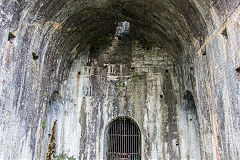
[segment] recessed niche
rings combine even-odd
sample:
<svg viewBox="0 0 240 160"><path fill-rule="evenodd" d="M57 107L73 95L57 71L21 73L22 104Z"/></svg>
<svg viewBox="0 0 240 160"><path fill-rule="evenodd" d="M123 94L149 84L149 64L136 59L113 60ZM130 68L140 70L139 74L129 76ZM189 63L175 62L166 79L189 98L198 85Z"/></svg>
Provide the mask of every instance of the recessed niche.
<svg viewBox="0 0 240 160"><path fill-rule="evenodd" d="M60 98L60 92L57 90L56 90L52 92L49 102L49 104L53 103L55 101ZM45 93L44 92L44 94L45 94Z"/></svg>
<svg viewBox="0 0 240 160"><path fill-rule="evenodd" d="M81 72L78 72L78 75L81 75Z"/></svg>
<svg viewBox="0 0 240 160"><path fill-rule="evenodd" d="M117 36L118 40L122 40L122 37L121 36Z"/></svg>
<svg viewBox="0 0 240 160"><path fill-rule="evenodd" d="M228 38L227 28L225 28L222 32L221 34L226 38Z"/></svg>
<svg viewBox="0 0 240 160"><path fill-rule="evenodd" d="M8 41L9 41L13 40L16 36L11 32L9 32L8 37Z"/></svg>
<svg viewBox="0 0 240 160"><path fill-rule="evenodd" d="M170 72L168 71L170 70L166 70L166 73Z"/></svg>
<svg viewBox="0 0 240 160"><path fill-rule="evenodd" d="M91 66L91 62L87 62L86 65L87 66Z"/></svg>
<svg viewBox="0 0 240 160"><path fill-rule="evenodd" d="M32 56L33 60L38 60L39 58L39 56L34 52L32 52Z"/></svg>
<svg viewBox="0 0 240 160"><path fill-rule="evenodd" d="M135 70L135 67L133 67L129 68L133 71Z"/></svg>
<svg viewBox="0 0 240 160"><path fill-rule="evenodd" d="M190 67L190 70L194 70L194 68L192 67Z"/></svg>
<svg viewBox="0 0 240 160"><path fill-rule="evenodd" d="M165 96L161 95L160 94L160 98L163 98Z"/></svg>
<svg viewBox="0 0 240 160"><path fill-rule="evenodd" d="M236 70L239 74L240 72L240 67L236 68Z"/></svg>
<svg viewBox="0 0 240 160"><path fill-rule="evenodd" d="M201 54L204 56L206 56L206 51L205 51Z"/></svg>

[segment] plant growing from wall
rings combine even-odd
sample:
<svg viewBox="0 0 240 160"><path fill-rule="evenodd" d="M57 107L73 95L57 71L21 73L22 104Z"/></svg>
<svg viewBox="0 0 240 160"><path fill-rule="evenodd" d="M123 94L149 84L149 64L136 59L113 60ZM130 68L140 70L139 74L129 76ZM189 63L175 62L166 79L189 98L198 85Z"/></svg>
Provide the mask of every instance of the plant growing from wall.
<svg viewBox="0 0 240 160"><path fill-rule="evenodd" d="M123 88L127 86L123 83L124 84L120 84L116 87L119 88Z"/></svg>
<svg viewBox="0 0 240 160"><path fill-rule="evenodd" d="M132 80L131 78L131 82L138 82L136 81L141 80L145 78L146 78L146 72L140 73L134 72L131 76Z"/></svg>
<svg viewBox="0 0 240 160"><path fill-rule="evenodd" d="M63 153L58 154L60 155L54 156L54 160L65 160L67 158L67 154Z"/></svg>
<svg viewBox="0 0 240 160"><path fill-rule="evenodd" d="M42 128L45 129L46 125L46 120L43 120L42 124Z"/></svg>
<svg viewBox="0 0 240 160"><path fill-rule="evenodd" d="M54 160L75 160L77 159L72 156L71 157L66 154L63 152L62 153L58 154L60 155L54 156Z"/></svg>

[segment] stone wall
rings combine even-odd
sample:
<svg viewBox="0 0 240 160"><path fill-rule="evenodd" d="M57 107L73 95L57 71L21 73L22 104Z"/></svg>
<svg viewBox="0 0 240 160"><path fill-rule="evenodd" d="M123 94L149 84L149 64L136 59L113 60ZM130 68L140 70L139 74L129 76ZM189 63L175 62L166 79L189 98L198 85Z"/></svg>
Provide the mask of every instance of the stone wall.
<svg viewBox="0 0 240 160"><path fill-rule="evenodd" d="M112 46L107 49L103 54L103 59L94 60L90 66L86 66L88 60L88 56L75 60L71 69L69 77L63 84L59 96L60 98L50 105L47 114L46 122L48 127L44 130L44 134L41 159L44 159L48 143L54 122L57 124L56 139L56 153L60 153L64 152L80 159L102 159L106 153L106 129L110 121L120 116L126 116L135 120L140 127L142 138L142 159L185 159L188 157L198 159L200 158L200 148L198 128L198 123L196 117L196 111L192 112L188 105L185 110L176 108L180 107L182 102L179 97L179 89L178 75L173 63L173 58L165 51L157 48L147 51L141 48L134 43L131 50L124 50L120 47L116 47L117 43L122 43L114 41ZM119 52L118 48L125 53L132 54L133 63L126 62L122 64L112 64L108 63L107 55L111 54L114 58ZM186 120L186 116L193 117L193 122ZM98 65L98 61L104 61L103 67ZM181 120L178 124L178 119Z"/></svg>
<svg viewBox="0 0 240 160"><path fill-rule="evenodd" d="M142 159L239 159L239 129L239 106L240 98L239 89L240 73L236 69L240 66L239 55L240 47L239 0L223 1L198 0L190 1L186 0L180 1L171 0L161 1L144 1L132 0L125 3L118 1L82 1L64 0L54 1L0 0L0 153L0 159L42 159L65 152L70 156L81 159L102 159L104 156L105 130L110 121L118 116L129 116L137 122L141 130L142 136ZM114 36L117 21L130 21L130 38Z"/></svg>
<svg viewBox="0 0 240 160"><path fill-rule="evenodd" d="M197 53L195 58L196 68L196 79L197 83L196 85L198 101L200 122L202 127L203 132L202 134L203 146L212 145L208 139L212 139L212 143L217 147L212 151L207 148L203 149L209 152L204 156L209 157L210 154L214 153L213 159L232 159L239 156L239 105L239 91L240 87L239 78L239 74L236 70L240 65L239 43L240 41L239 8L225 24L216 31L201 48Z"/></svg>

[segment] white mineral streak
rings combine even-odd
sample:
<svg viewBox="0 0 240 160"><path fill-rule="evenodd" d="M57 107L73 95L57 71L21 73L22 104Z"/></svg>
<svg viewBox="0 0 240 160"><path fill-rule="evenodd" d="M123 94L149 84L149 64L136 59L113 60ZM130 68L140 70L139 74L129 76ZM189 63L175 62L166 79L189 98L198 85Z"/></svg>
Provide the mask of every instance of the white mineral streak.
<svg viewBox="0 0 240 160"><path fill-rule="evenodd" d="M125 81L128 89L120 88L122 94L118 97L116 93L119 92L119 88L112 86L112 81L115 81L122 77L111 75L116 74L116 67L113 63L108 65L106 73L107 76L105 80L98 84L105 96L100 104L95 102L99 95L94 95L93 84L91 82L91 76L100 77L104 75L94 75L93 71L94 67L86 67L87 57L81 57L81 59L75 60L68 78L62 86L60 96L55 99L48 108L47 113L46 125L42 148L42 159L44 158L49 141L48 137L51 132L54 122L57 121L56 142L57 146L56 150L58 155L63 152L75 157L81 157L82 160L86 159L104 159L106 152L106 129L110 121L118 116L128 116L134 119L139 126L142 134L142 140L141 147L143 159L161 159L164 155L168 158L168 144L163 135L164 134L163 128L169 128L171 124L163 124L163 115L166 121L168 114L167 105L164 100L160 98L159 93L163 93L164 74L165 70L160 69L154 73L146 73L146 84L141 80L132 83L130 79ZM199 152L199 143L198 134L196 130L195 120L187 124L185 115L178 110L178 115L180 120L179 125L180 140L175 139L171 142L173 147L172 152L179 153L179 147L181 148L182 158L191 157L197 159L200 157ZM132 61L138 71L144 70L147 66L149 70L153 70L153 64L156 59L154 54L150 54L143 58L152 63L145 65L143 60L142 65L138 65L139 61ZM154 65L156 67L169 69L171 80L173 86L178 86L177 82L174 78L173 67L172 63L161 61ZM124 109L126 102L121 96L127 94L131 95L128 108ZM171 59L172 58L157 48L153 51L165 58ZM136 47L133 55L138 56L145 51ZM114 106L116 98L119 99L119 106ZM181 145L175 146L179 140ZM147 92L143 89L148 85ZM125 68L122 64L120 68ZM173 88L174 91L179 88ZM194 117L186 117L194 119ZM146 101L144 97L146 94Z"/></svg>

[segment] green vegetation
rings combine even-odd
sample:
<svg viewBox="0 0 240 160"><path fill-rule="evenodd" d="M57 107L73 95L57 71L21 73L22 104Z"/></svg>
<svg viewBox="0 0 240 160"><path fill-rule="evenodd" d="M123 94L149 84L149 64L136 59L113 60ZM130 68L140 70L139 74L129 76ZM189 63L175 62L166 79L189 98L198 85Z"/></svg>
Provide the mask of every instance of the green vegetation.
<svg viewBox="0 0 240 160"><path fill-rule="evenodd" d="M136 72L132 74L131 78L132 78L131 82L138 82L136 81L141 80L145 78L146 78L146 72L142 73L138 73Z"/></svg>
<svg viewBox="0 0 240 160"><path fill-rule="evenodd" d="M42 124L42 128L45 129L46 125L46 120L43 120Z"/></svg>
<svg viewBox="0 0 240 160"><path fill-rule="evenodd" d="M70 157L66 154L62 152L62 153L56 156L54 156L54 160L75 160L77 159L72 156Z"/></svg>
<svg viewBox="0 0 240 160"><path fill-rule="evenodd" d="M116 87L119 88L123 88L127 86L123 83L124 84L120 84Z"/></svg>
<svg viewBox="0 0 240 160"><path fill-rule="evenodd" d="M48 95L47 94L45 90L44 92L44 96Z"/></svg>

